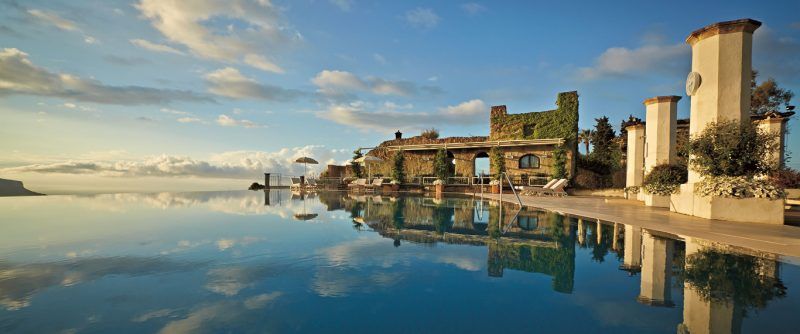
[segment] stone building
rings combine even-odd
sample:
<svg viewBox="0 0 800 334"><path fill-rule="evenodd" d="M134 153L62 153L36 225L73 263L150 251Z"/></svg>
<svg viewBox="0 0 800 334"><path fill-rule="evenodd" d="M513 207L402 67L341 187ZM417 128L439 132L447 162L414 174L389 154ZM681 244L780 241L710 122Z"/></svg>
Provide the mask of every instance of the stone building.
<svg viewBox="0 0 800 334"><path fill-rule="evenodd" d="M491 107L489 118L489 136L451 137L431 139L420 136L405 138L398 132L395 139L386 141L366 154L383 159L381 163L371 163L371 170L373 175L391 176L392 161L395 153L403 150L405 159L404 167L409 182L420 178L434 176L434 157L438 149L444 149L451 162L451 174L455 178L448 183L473 184L477 175L475 164L476 159L489 158L489 151L495 147L500 149L505 160L506 170L515 183L529 184L552 177L556 163L555 154L556 150L563 149L566 157L565 168L570 177L574 175L577 150L578 115L578 95L576 91L559 93L556 102L557 109L546 111L515 114L509 114L505 105ZM497 172L490 169L490 175Z"/></svg>

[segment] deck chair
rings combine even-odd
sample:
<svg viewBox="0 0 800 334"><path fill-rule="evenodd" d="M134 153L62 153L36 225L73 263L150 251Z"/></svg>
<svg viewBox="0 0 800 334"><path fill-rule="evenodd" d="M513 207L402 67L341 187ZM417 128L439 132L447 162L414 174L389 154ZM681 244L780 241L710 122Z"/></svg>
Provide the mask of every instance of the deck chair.
<svg viewBox="0 0 800 334"><path fill-rule="evenodd" d="M311 178L307 179L306 180L306 186L310 188L317 188L318 186L318 185L315 179L309 179Z"/></svg>
<svg viewBox="0 0 800 334"><path fill-rule="evenodd" d="M383 182L383 178L375 178L371 183L365 186L365 190L373 191L374 192L377 190L381 190L381 189Z"/></svg>
<svg viewBox="0 0 800 334"><path fill-rule="evenodd" d="M356 191L363 190L366 185L366 179L360 178L348 184L348 189L350 189Z"/></svg>
<svg viewBox="0 0 800 334"><path fill-rule="evenodd" d="M566 179L560 179L554 184L550 187L545 189L545 188L535 191L537 195L544 195L563 196L567 196L567 192L563 189L566 187L568 180Z"/></svg>
<svg viewBox="0 0 800 334"><path fill-rule="evenodd" d="M299 177L291 177L291 183L290 187L293 188L300 188L302 185L301 181Z"/></svg>

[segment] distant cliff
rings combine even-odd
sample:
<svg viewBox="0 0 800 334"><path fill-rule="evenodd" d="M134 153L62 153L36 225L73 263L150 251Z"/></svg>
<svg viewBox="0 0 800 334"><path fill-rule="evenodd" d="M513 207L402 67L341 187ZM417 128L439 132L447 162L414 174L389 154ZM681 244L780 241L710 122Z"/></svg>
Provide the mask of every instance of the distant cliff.
<svg viewBox="0 0 800 334"><path fill-rule="evenodd" d="M29 190L24 187L22 182L20 181L4 179L0 179L0 197L5 196L34 196L45 195L43 194L37 193Z"/></svg>

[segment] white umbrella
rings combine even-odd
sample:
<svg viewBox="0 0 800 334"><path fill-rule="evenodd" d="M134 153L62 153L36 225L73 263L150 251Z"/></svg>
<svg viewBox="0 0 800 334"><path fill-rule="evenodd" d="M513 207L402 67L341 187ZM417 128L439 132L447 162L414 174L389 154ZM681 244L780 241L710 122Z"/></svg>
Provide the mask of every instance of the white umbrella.
<svg viewBox="0 0 800 334"><path fill-rule="evenodd" d="M318 164L318 162L312 158L303 156L295 160L295 163L303 163L304 165L304 177L306 174L306 165L309 164Z"/></svg>
<svg viewBox="0 0 800 334"><path fill-rule="evenodd" d="M371 162L379 162L383 161L383 160L377 157L368 155L366 155L354 160L356 163L365 164L368 168L368 179L371 179L371 169L368 163Z"/></svg>

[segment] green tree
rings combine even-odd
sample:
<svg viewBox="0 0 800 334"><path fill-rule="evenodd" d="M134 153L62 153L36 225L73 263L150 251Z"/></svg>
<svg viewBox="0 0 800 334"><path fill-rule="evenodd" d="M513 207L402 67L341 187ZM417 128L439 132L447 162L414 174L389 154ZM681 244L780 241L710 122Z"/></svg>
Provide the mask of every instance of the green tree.
<svg viewBox="0 0 800 334"><path fill-rule="evenodd" d="M579 142L583 143L585 146L585 153L588 157L590 150L590 144L592 140L593 134L594 136L594 131L590 129L584 129L579 132L578 137Z"/></svg>
<svg viewBox="0 0 800 334"><path fill-rule="evenodd" d="M360 164L356 162L356 160L362 157L364 157L363 156L360 149L358 149L353 152L354 154L351 163L351 167L355 176L360 179L363 175L363 172Z"/></svg>
<svg viewBox="0 0 800 334"><path fill-rule="evenodd" d="M604 116L596 119L595 131L591 139L594 147L592 154L594 160L606 163L615 167L618 163L615 160L619 154L615 154L618 150L618 145L613 142L616 136L615 132L609 121L608 117Z"/></svg>
<svg viewBox="0 0 800 334"><path fill-rule="evenodd" d="M439 180L446 181L449 176L449 169L448 163L449 163L446 151L443 149L438 149L434 157L434 174Z"/></svg>
<svg viewBox="0 0 800 334"><path fill-rule="evenodd" d="M781 105L788 106L795 94L790 90L781 88L773 78L769 78L758 85L757 80L758 71L753 70L751 81L752 96L751 101L751 114L762 115L768 112L779 112Z"/></svg>
<svg viewBox="0 0 800 334"><path fill-rule="evenodd" d="M405 181L404 160L405 162L404 154L402 150L400 150L395 153L393 160L392 173L392 179L399 183L404 183Z"/></svg>
<svg viewBox="0 0 800 334"><path fill-rule="evenodd" d="M498 180L502 179L501 173L506 172L505 159L501 150L497 147L492 147L489 153L490 157L490 167L494 174L494 178Z"/></svg>

